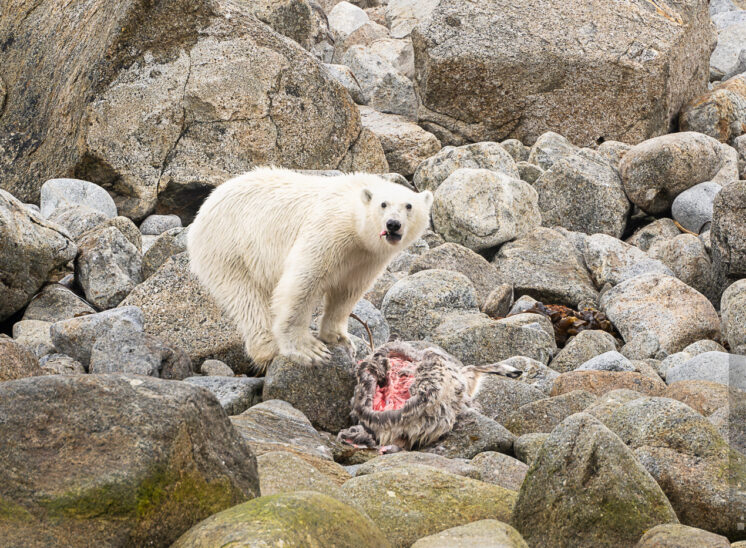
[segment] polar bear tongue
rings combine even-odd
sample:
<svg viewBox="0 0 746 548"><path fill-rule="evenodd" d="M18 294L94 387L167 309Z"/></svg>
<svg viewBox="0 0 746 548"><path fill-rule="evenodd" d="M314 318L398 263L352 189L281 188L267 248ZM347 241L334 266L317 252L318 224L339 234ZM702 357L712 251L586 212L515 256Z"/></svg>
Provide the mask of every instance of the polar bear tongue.
<svg viewBox="0 0 746 548"><path fill-rule="evenodd" d="M382 230L379 236L379 238L381 238L387 235L387 230Z"/></svg>

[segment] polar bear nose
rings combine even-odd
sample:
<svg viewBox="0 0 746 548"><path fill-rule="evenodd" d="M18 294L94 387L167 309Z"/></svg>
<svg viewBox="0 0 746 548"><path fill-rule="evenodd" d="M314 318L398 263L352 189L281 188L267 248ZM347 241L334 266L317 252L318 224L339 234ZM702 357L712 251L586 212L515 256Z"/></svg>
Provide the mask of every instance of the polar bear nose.
<svg viewBox="0 0 746 548"><path fill-rule="evenodd" d="M391 232L395 232L399 230L401 227L401 223L397 220L391 219L387 221L386 226L387 230Z"/></svg>

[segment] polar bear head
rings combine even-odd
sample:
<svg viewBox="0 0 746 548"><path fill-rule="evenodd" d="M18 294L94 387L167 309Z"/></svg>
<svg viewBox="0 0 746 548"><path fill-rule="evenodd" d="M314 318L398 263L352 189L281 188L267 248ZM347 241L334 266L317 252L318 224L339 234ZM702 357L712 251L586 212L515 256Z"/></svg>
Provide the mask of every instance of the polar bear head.
<svg viewBox="0 0 746 548"><path fill-rule="evenodd" d="M364 211L359 228L360 234L371 248L385 253L402 251L422 235L429 225L430 213L433 197L430 191L416 193L399 184L393 183L378 177L366 177L360 196Z"/></svg>

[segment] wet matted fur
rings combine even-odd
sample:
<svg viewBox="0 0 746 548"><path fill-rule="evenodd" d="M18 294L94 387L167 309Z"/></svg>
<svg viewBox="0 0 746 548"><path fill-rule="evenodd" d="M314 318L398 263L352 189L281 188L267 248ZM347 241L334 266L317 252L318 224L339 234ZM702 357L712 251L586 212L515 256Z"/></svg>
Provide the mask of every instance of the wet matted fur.
<svg viewBox="0 0 746 548"><path fill-rule="evenodd" d="M465 366L454 357L436 348L417 349L410 344L396 341L385 344L359 363L356 371L357 383L352 401L351 417L357 425L339 432L338 440L369 447L394 445L406 449L428 446L450 431L456 423L460 415L475 408L471 399L477 391L483 374L491 373L512 377L519 377L522 371L503 364L495 364L480 366ZM374 400L377 389L385 385L389 376L390 358L400 358L412 363L400 372L415 377L409 388L409 398L401 408L378 411L374 410Z"/></svg>

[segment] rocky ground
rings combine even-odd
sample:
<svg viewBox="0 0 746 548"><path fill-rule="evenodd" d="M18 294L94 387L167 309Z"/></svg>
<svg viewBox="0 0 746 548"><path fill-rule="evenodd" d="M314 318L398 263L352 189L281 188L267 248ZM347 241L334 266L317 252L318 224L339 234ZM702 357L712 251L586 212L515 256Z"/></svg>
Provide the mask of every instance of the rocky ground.
<svg viewBox="0 0 746 548"><path fill-rule="evenodd" d="M5 546L417 546L714 548L746 545L746 275L746 6L744 0L621 1L318 0L120 0L43 1L11 4L0 13L0 404L0 541ZM479 411L462 417L453 431L432 446L388 456L339 444L334 435L348 425L355 363L339 348L328 365L307 368L278 357L263 378L253 378L237 331L189 272L184 240L190 223L208 192L229 176L266 163L326 172L372 171L434 196L431 231L397 258L355 308L378 345L394 338L439 346L468 365L506 362L524 372L520 379L488 378L476 398ZM359 359L368 352L366 329L350 320Z"/></svg>

